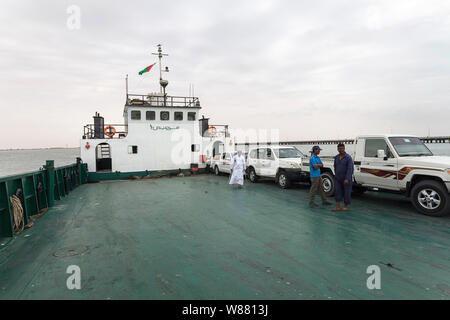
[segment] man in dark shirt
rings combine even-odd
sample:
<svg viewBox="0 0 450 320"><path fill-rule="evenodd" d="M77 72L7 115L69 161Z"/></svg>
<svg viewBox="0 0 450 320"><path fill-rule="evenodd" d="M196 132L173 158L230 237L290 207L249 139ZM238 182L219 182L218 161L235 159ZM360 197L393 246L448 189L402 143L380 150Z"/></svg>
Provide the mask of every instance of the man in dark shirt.
<svg viewBox="0 0 450 320"><path fill-rule="evenodd" d="M338 146L338 150L339 154L335 156L334 162L335 180L335 193L336 205L333 211L337 211L341 210L340 203L343 199L344 203L343 212L348 210L347 206L351 203L352 179L354 167L353 161L350 155L345 152L345 145L341 143Z"/></svg>

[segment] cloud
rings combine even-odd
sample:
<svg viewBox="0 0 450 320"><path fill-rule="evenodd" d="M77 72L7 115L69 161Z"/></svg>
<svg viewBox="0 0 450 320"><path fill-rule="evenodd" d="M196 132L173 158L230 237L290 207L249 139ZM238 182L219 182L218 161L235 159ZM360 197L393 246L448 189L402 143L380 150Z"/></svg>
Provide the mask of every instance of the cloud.
<svg viewBox="0 0 450 320"><path fill-rule="evenodd" d="M157 71L138 77L137 72L156 60L151 54L159 42L170 55L163 62L171 68L169 75L169 95L187 95L190 82L195 85L195 92L202 102L202 112L215 123L226 123L235 128L278 128L282 139L327 138L373 132L402 132L424 135L432 125L434 134L448 135L450 71L450 3L444 0L350 1L166 1L18 1L4 0L0 5L0 39L1 97L0 111L6 121L0 130L0 148L19 147L75 146L79 144L83 125L92 122L92 115L97 111L103 114L107 123L120 123L123 109L125 75L129 74L130 91L145 93L158 90ZM80 30L67 29L67 7L77 5L81 11Z"/></svg>

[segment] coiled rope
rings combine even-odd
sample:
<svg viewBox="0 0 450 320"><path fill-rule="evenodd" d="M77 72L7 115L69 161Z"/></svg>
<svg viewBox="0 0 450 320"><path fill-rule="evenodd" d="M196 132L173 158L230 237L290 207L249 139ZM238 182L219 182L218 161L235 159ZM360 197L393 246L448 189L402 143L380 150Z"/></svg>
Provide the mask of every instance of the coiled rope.
<svg viewBox="0 0 450 320"><path fill-rule="evenodd" d="M20 232L23 231L24 227L24 221L23 208L20 199L15 195L11 195L10 198L11 207L13 215L14 231L15 235L16 234Z"/></svg>

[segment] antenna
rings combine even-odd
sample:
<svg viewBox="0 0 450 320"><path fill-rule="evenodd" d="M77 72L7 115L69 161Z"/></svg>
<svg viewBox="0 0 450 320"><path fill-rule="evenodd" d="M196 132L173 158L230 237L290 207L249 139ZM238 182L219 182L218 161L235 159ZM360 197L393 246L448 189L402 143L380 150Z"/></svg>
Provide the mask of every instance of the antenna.
<svg viewBox="0 0 450 320"><path fill-rule="evenodd" d="M161 44L159 44L157 45L158 51L157 53L152 53L152 55L157 55L159 59L160 78L161 93L162 92L164 91L164 96L165 94L165 88L168 84L168 81L162 79L162 71L163 73L162 66L162 57L164 56L168 56L168 54L166 54L162 53L162 49ZM164 71L165 72L169 72L169 70L167 66Z"/></svg>
<svg viewBox="0 0 450 320"><path fill-rule="evenodd" d="M126 76L126 99L128 102L128 73Z"/></svg>
<svg viewBox="0 0 450 320"><path fill-rule="evenodd" d="M194 84L190 83L189 86L189 97L194 97Z"/></svg>

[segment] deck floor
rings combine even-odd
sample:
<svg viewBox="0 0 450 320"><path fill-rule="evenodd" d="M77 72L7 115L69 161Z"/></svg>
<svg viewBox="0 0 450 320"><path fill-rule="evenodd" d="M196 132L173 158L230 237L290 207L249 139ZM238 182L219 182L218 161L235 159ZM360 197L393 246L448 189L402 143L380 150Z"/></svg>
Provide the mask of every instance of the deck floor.
<svg viewBox="0 0 450 320"><path fill-rule="evenodd" d="M26 230L0 249L0 299L450 299L450 218L431 218L416 213L408 201L398 196L369 193L356 197L348 213L330 212L331 207L309 208L308 203L308 186L300 185L288 190L281 190L271 182L246 183L243 190L231 189L225 176L199 175L191 177L114 181L83 185L76 189L38 220L32 228ZM366 268L377 264L381 269L381 290L368 290ZM81 270L81 290L67 290L68 265L78 265Z"/></svg>

